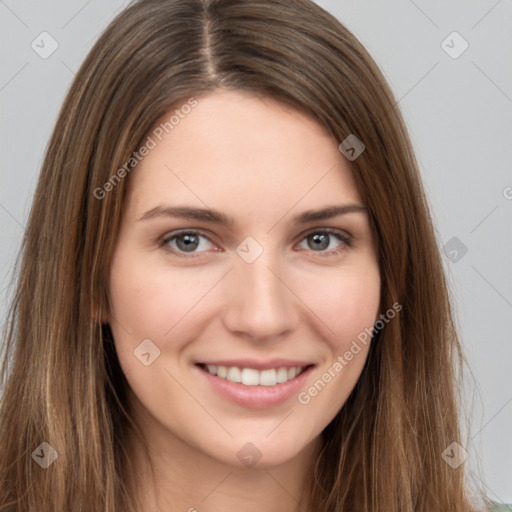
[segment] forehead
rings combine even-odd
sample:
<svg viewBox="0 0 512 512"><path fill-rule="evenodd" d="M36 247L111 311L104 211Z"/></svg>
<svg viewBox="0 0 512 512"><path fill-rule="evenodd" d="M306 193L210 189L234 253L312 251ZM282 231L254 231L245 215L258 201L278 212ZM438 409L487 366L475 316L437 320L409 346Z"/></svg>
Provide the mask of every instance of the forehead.
<svg viewBox="0 0 512 512"><path fill-rule="evenodd" d="M196 98L197 104L193 108L180 110L179 105L162 116L149 134L154 143L153 147L137 166L130 177L129 203L138 209L153 207L160 203L206 205L219 210L232 210L234 216L270 210L277 214L288 210L298 203L305 209L319 205L361 202L350 164L338 149L338 143L317 120L271 98L259 98L244 92L223 91Z"/></svg>

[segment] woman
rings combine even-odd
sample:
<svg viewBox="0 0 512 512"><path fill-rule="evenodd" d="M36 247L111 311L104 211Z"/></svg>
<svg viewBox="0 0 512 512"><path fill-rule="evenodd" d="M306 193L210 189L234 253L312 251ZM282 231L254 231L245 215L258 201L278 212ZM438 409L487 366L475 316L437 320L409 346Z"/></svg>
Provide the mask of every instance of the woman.
<svg viewBox="0 0 512 512"><path fill-rule="evenodd" d="M389 88L377 66L355 37L333 17L310 1L140 0L121 13L101 36L77 74L64 103L46 154L23 244L23 257L5 345L0 433L4 453L0 465L0 511L268 510L339 511L473 511L464 473L464 451L459 433L457 371L464 361L455 329L432 223L408 135Z"/></svg>

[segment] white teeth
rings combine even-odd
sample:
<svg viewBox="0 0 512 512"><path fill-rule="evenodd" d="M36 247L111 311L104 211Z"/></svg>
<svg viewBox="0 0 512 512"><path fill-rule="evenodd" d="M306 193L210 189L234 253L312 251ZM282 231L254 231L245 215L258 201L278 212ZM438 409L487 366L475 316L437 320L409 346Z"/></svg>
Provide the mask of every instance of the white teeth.
<svg viewBox="0 0 512 512"><path fill-rule="evenodd" d="M277 383L282 383L287 381L288 379L288 372L286 368L283 367L278 369L276 377Z"/></svg>
<svg viewBox="0 0 512 512"><path fill-rule="evenodd" d="M217 365L205 365L205 369L211 374L223 379L249 386L261 385L262 386L272 386L289 381L304 371L304 367L293 367L289 368L283 367L259 371L255 369L249 368L228 367Z"/></svg>
<svg viewBox="0 0 512 512"><path fill-rule="evenodd" d="M239 368L237 367L230 367L228 370L226 379L236 383L240 383L241 381L241 372Z"/></svg>
<svg viewBox="0 0 512 512"><path fill-rule="evenodd" d="M276 385L277 382L276 377L276 370L274 369L267 369L269 370L265 370L261 371L259 378L259 384L262 385L267 386L271 386Z"/></svg>
<svg viewBox="0 0 512 512"><path fill-rule="evenodd" d="M297 373L295 372L297 371L296 367L292 367L288 369L288 380L293 378L295 377Z"/></svg>
<svg viewBox="0 0 512 512"><path fill-rule="evenodd" d="M245 385L258 385L259 381L259 378L258 371L253 369L248 368L244 368L241 373L241 382Z"/></svg>

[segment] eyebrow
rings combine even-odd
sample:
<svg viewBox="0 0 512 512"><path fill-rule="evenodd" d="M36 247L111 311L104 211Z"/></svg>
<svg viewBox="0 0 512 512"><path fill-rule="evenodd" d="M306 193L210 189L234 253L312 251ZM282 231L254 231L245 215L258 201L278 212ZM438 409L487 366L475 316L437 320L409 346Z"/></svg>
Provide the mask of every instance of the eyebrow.
<svg viewBox="0 0 512 512"><path fill-rule="evenodd" d="M140 221L147 220L159 217L170 217L209 222L217 224L224 224L230 227L234 225L234 220L218 210L211 209L181 206L182 207L162 206L157 206L147 211L137 220ZM316 221L327 220L340 215L357 212L363 213L367 210L366 206L355 204L347 204L345 205L339 205L327 206L321 209L305 211L298 215L292 218L292 223L298 225Z"/></svg>

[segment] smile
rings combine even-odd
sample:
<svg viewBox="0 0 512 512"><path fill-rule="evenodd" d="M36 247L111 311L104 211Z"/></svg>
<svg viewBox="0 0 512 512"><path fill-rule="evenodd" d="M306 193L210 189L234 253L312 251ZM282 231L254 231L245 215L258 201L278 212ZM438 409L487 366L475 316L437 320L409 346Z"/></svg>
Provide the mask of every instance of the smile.
<svg viewBox="0 0 512 512"><path fill-rule="evenodd" d="M199 382L203 382L217 395L223 399L245 408L252 408L261 409L275 407L289 403L303 388L316 365L297 361L292 362L284 360L262 363L241 360L236 361L219 361L204 363L196 363L193 367L199 378Z"/></svg>
<svg viewBox="0 0 512 512"><path fill-rule="evenodd" d="M287 382L293 379L302 373L308 366L283 367L267 369L259 371L253 368L240 368L236 366L226 366L201 364L200 367L212 375L229 381L235 383L240 383L246 386L273 386Z"/></svg>

